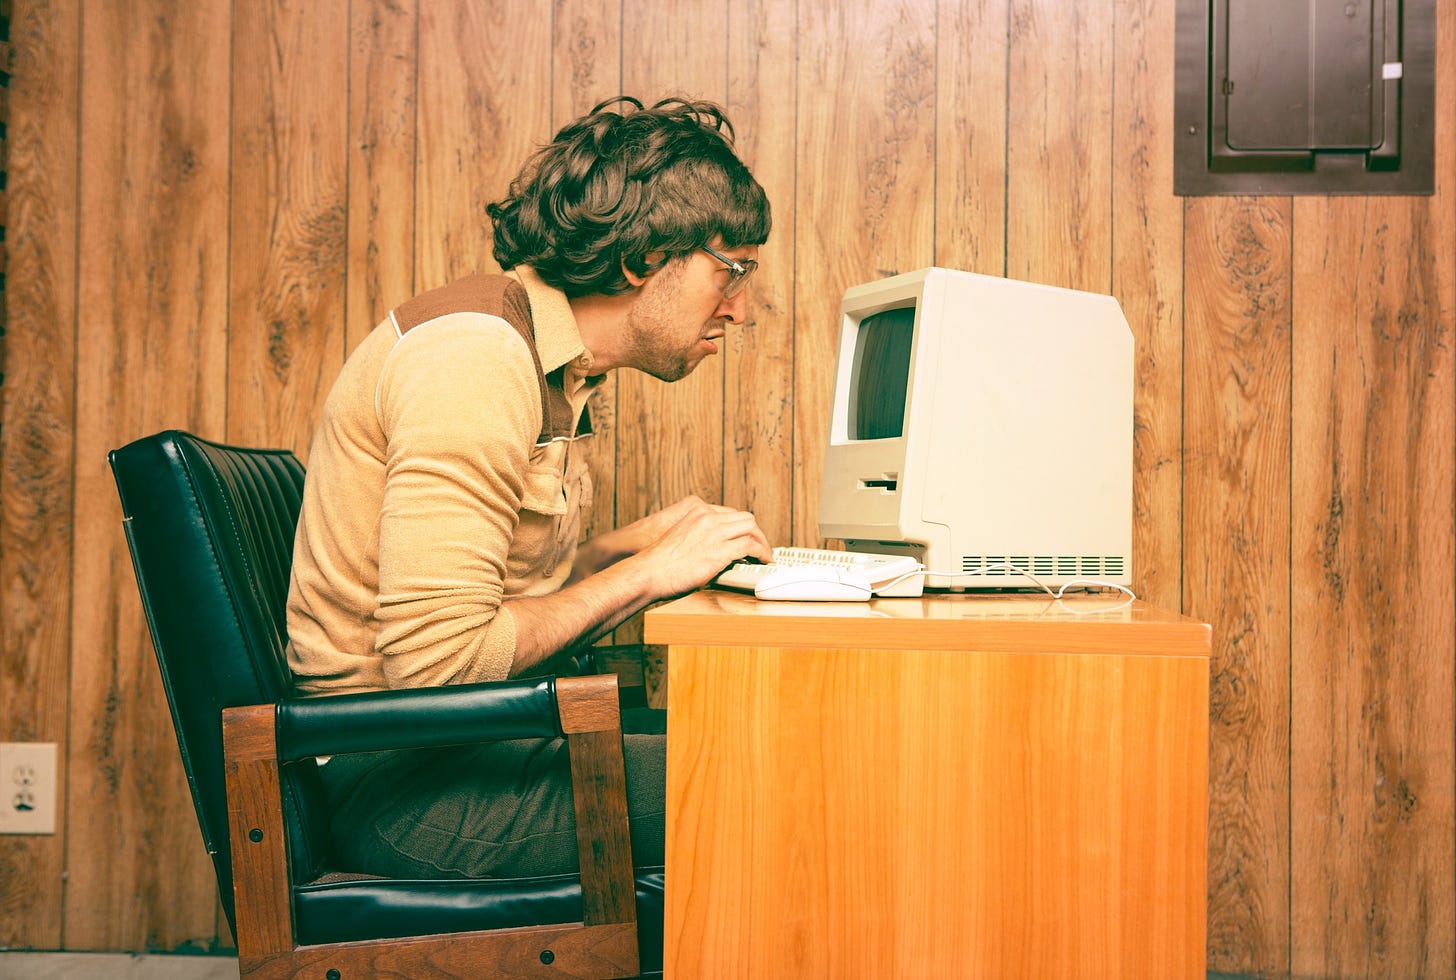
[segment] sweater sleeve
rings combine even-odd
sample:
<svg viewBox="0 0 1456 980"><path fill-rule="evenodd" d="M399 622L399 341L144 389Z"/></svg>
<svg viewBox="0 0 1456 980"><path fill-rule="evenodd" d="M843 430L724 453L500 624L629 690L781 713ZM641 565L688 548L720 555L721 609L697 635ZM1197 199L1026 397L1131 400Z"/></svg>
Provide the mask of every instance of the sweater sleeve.
<svg viewBox="0 0 1456 980"><path fill-rule="evenodd" d="M460 313L438 318L408 331L392 351L380 376L375 405L387 444L385 487L379 529L378 648L389 687L416 687L506 678L515 654L515 624L502 605L507 558L518 518L531 449L542 424L538 388L531 354L521 337L503 320L482 314Z"/></svg>

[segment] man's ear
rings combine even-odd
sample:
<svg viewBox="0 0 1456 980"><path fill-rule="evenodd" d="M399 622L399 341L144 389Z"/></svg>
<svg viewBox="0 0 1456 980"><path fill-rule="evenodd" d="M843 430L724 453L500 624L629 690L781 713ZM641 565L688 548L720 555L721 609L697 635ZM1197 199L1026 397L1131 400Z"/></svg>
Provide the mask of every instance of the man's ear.
<svg viewBox="0 0 1456 980"><path fill-rule="evenodd" d="M664 252L649 253L644 257L643 264L649 271L643 274L639 274L633 270L625 259L622 262L622 270L624 277L633 288L640 288L653 273L659 269L666 256Z"/></svg>
<svg viewBox="0 0 1456 980"><path fill-rule="evenodd" d="M631 287L638 288L642 286L646 280L646 276L635 273L624 259L621 265L622 271L624 277Z"/></svg>

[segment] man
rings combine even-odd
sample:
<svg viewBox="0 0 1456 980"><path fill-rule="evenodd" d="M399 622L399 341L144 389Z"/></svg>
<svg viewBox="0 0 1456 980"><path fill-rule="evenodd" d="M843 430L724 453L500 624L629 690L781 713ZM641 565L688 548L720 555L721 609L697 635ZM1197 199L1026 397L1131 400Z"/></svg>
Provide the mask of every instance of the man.
<svg viewBox="0 0 1456 980"><path fill-rule="evenodd" d="M394 310L349 358L327 401L310 453L289 601L290 664L303 692L341 692L483 681L554 669L552 658L580 650L649 603L699 587L736 558L771 558L766 538L751 514L690 498L577 546L591 493L582 439L590 430L586 399L607 371L627 367L676 381L717 351L728 324L746 317L746 283L771 224L765 193L731 149L732 127L713 104L668 100L650 108L620 98L567 126L526 164L504 200L488 208L503 276L476 276L415 297ZM555 873L577 866L568 764L560 739L331 759L320 770L336 809L335 835L355 870L389 875L472 876ZM637 865L662 861L665 725L658 714L624 719L630 821Z"/></svg>

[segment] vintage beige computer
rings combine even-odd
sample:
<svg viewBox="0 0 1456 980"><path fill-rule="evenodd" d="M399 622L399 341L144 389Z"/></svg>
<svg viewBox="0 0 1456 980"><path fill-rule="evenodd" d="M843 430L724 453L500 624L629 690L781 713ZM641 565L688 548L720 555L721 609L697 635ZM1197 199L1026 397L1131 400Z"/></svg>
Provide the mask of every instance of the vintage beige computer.
<svg viewBox="0 0 1456 980"><path fill-rule="evenodd" d="M941 268L929 268L851 287L843 297L831 423L824 459L819 515L820 533L853 551L913 555L926 566L925 588L1034 588L1022 571L1048 587L1087 578L1126 586L1131 580L1133 339L1118 302L1111 296ZM913 595L922 583L912 578L904 587Z"/></svg>

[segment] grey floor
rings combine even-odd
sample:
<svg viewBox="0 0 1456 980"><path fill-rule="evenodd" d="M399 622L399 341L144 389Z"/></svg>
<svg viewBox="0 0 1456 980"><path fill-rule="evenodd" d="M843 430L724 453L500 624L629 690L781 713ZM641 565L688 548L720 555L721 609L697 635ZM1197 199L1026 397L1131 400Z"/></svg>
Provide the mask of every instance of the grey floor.
<svg viewBox="0 0 1456 980"><path fill-rule="evenodd" d="M236 958L223 956L185 955L140 955L105 953L58 953L0 952L0 980L107 980L237 980L239 973Z"/></svg>
<svg viewBox="0 0 1456 980"><path fill-rule="evenodd" d="M238 973L237 961L234 957L212 956L0 952L0 980L109 980L236 980ZM1208 973L1208 980L1244 980L1236 975Z"/></svg>

